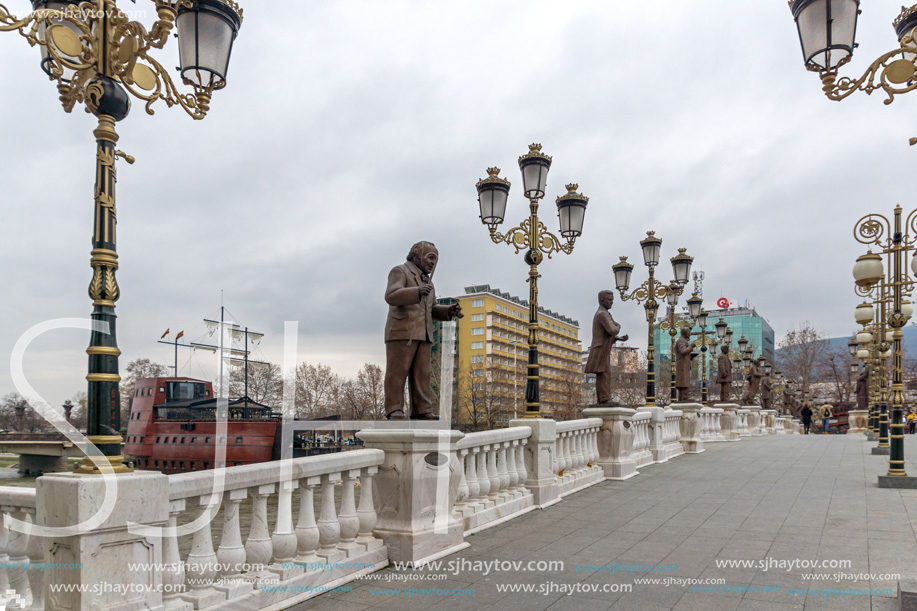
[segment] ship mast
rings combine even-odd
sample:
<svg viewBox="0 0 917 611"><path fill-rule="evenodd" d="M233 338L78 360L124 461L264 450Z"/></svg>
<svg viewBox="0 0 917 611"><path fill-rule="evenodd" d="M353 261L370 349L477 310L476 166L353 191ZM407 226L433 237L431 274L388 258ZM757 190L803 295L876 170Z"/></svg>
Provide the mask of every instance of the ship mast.
<svg viewBox="0 0 917 611"><path fill-rule="evenodd" d="M265 334L253 331L248 328L230 322L228 326L233 340L244 340L244 349L231 348L229 361L232 365L244 365L244 397L248 400L249 364L268 365L267 362L250 360L249 339L258 342ZM222 330L226 325L225 318L225 308L221 305L220 321L204 319L205 324L212 328L216 326ZM191 342L190 347L203 349L216 352L221 346ZM221 358L221 379L223 363Z"/></svg>

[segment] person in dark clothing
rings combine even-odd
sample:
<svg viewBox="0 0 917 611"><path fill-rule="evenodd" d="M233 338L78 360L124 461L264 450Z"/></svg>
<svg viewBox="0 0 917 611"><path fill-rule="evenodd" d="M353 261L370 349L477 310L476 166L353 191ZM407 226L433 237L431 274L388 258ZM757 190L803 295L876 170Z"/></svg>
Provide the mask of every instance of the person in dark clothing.
<svg viewBox="0 0 917 611"><path fill-rule="evenodd" d="M800 413L801 421L804 426L804 434L808 435L812 421L812 417L813 413L808 403L805 403Z"/></svg>

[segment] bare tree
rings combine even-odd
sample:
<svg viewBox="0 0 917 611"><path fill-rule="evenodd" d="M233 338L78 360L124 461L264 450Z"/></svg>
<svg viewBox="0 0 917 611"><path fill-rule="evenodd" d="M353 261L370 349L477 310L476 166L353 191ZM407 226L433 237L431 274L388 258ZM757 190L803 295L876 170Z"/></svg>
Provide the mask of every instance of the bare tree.
<svg viewBox="0 0 917 611"><path fill-rule="evenodd" d="M342 402L350 412L347 417L353 420L378 420L385 416L384 401L384 375L382 369L377 365L366 362L357 375L355 379L344 382L341 389Z"/></svg>
<svg viewBox="0 0 917 611"><path fill-rule="evenodd" d="M561 375L561 380L558 381L558 406L554 411L554 419L560 421L577 419L582 417L582 408L585 407L584 378L583 374L578 371L570 371L563 369Z"/></svg>
<svg viewBox="0 0 917 611"><path fill-rule="evenodd" d="M322 364L312 365L308 363L302 363L297 366L295 373L296 392L295 401L295 416L302 419L311 419L340 413L341 409L338 403L341 396L343 381L337 374L333 373L330 367Z"/></svg>
<svg viewBox="0 0 917 611"><path fill-rule="evenodd" d="M6 430L32 433L42 431L49 425L42 416L31 407L28 400L18 393L9 393L0 400L0 426Z"/></svg>
<svg viewBox="0 0 917 611"><path fill-rule="evenodd" d="M458 400L458 418L452 422L454 427L458 425L462 430L470 431L493 430L501 419L501 414L505 408L505 403L502 397L498 394L499 386L494 380L490 370L483 368L477 368L460 373Z"/></svg>
<svg viewBox="0 0 917 611"><path fill-rule="evenodd" d="M248 369L247 391L248 397L253 401L267 405L278 410L282 403L283 378L280 366L272 363L262 364L254 364L250 363ZM245 366L237 365L230 368L229 385L229 395L233 398L242 398L246 393Z"/></svg>
<svg viewBox="0 0 917 611"><path fill-rule="evenodd" d="M636 408L646 404L647 353L643 351L636 354L636 363L619 362L611 365L612 387L612 398L614 402L632 408ZM666 385L665 392L666 402L668 399L668 385Z"/></svg>
<svg viewBox="0 0 917 611"><path fill-rule="evenodd" d="M817 378L819 364L824 360L829 350L829 345L824 340L824 335L809 322L804 322L799 328L788 331L784 339L779 342L778 346L780 350L777 357L779 367L786 376L796 379L804 392L808 392L811 384Z"/></svg>
<svg viewBox="0 0 917 611"><path fill-rule="evenodd" d="M848 351L844 349L832 349L828 348L824 353L820 363L818 374L822 380L830 383L833 389L833 395L832 400L835 406L849 406L852 401L852 396L855 391L856 381L851 372L850 368L851 358Z"/></svg>
<svg viewBox="0 0 917 611"><path fill-rule="evenodd" d="M88 417L88 394L84 391L80 391L73 396L74 407L71 413L70 423L79 430L82 431L86 429Z"/></svg>
<svg viewBox="0 0 917 611"><path fill-rule="evenodd" d="M168 370L164 365L154 362L147 358L141 358L130 361L124 369L127 375L121 382L119 387L121 400L121 412L120 417L122 427L125 427L130 417L130 410L134 393L136 382L141 379L146 379L162 377L166 377L169 375Z"/></svg>

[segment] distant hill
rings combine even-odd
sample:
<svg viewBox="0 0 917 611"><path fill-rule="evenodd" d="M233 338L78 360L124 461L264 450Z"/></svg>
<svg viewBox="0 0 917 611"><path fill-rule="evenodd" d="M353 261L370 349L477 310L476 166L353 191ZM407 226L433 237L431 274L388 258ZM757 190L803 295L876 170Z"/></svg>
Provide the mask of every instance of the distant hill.
<svg viewBox="0 0 917 611"><path fill-rule="evenodd" d="M905 358L913 358L917 357L917 323L911 323L902 330L903 334L903 345ZM848 335L843 337L830 338L823 341L828 343L832 350L839 349L846 351L848 342L850 338ZM777 352L778 358L782 350L778 348Z"/></svg>

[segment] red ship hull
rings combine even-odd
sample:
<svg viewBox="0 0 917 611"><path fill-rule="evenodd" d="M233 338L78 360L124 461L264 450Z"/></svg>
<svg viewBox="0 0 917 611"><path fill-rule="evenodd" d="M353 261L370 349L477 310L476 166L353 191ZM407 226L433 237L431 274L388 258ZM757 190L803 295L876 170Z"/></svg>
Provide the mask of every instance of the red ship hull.
<svg viewBox="0 0 917 611"><path fill-rule="evenodd" d="M215 410L209 406L214 405L212 383L185 378L138 379L132 401L124 452L127 459L133 461L136 469L161 471L166 474L217 468L217 446L225 444L225 467L272 461L274 457L275 438L283 421L272 416L269 409L254 402L230 405L227 417L224 441L218 436ZM174 389L194 386L194 396L176 398Z"/></svg>

